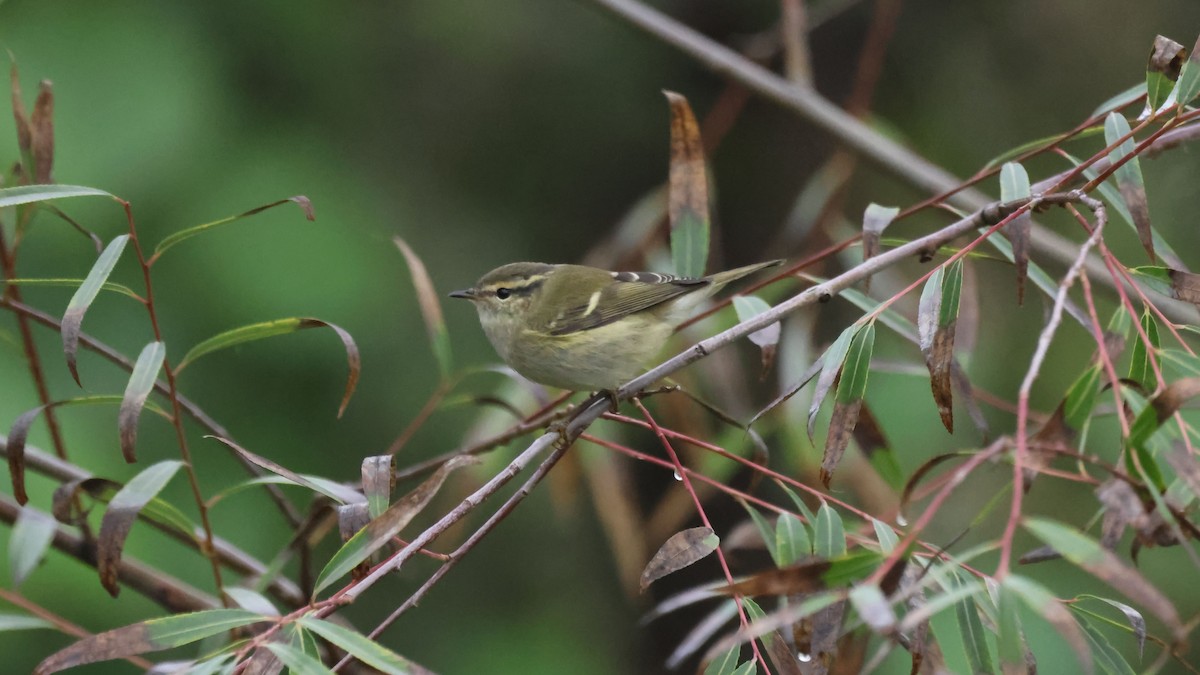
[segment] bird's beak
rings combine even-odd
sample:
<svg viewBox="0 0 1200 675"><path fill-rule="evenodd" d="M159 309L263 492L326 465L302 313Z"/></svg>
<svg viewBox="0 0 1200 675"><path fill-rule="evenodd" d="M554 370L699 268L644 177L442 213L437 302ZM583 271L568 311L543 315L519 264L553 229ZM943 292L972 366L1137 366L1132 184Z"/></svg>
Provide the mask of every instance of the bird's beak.
<svg viewBox="0 0 1200 675"><path fill-rule="evenodd" d="M449 297L454 298L458 298L472 300L476 297L476 291L472 287L467 289L459 290L449 293Z"/></svg>

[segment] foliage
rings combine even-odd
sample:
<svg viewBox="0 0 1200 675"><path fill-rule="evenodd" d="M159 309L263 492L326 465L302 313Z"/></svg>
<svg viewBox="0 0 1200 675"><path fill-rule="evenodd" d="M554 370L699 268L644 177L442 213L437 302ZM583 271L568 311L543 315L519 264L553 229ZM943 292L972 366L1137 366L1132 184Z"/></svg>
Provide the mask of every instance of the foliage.
<svg viewBox="0 0 1200 675"><path fill-rule="evenodd" d="M407 269L428 345L405 356L433 363L428 399L383 454L340 455L338 461L361 477L348 481L296 470L277 447L252 451L184 392L188 379L226 350L240 360L307 328L329 328L347 362L336 417L346 414L364 370L360 344L339 322L296 316L207 329L208 338L178 345L157 286L165 269L215 233L289 203L316 218L308 197L294 196L169 233L151 247L136 204L101 189L54 184L54 90L45 82L31 111L25 110L17 67L11 73L18 156L0 194L0 259L6 284L0 307L12 320L33 393L4 441L12 494L0 494L0 519L7 523L10 582L0 597L21 611L0 613L0 632L53 629L73 636L73 643L42 657L37 674L120 658L146 669L160 651L181 649L189 672L337 672L353 661L390 674L427 672L406 650L393 648L383 633L443 579L511 514L549 508L524 501L557 466L565 483L585 472L626 590L658 594L651 618L684 612L691 632L669 644L666 665L709 674L1029 670L1044 657L1035 627L1048 623L1082 672L1189 667L1195 598L1179 597L1137 560L1176 552L1198 570L1196 509L1200 480L1192 402L1200 392L1200 363L1195 354L1200 282L1148 200L1157 183L1143 163L1200 138L1200 55L1162 37L1154 41L1145 88L1113 98L1068 132L1016 146L966 181L951 180L923 158L863 123L860 103L833 109L812 90L763 70L750 59L628 0L597 3L722 71L746 87L814 120L842 144L801 197L820 202L803 236L781 231L789 265L701 313L714 319L682 330L673 345L686 348L620 388L571 405L514 376L495 387L451 356L452 333L420 246L396 235L396 269ZM665 185L618 229L603 264L669 262L677 275L702 277L721 241L707 162L723 127L696 116L687 97L666 91L670 150ZM162 608L155 616L89 633L58 613L22 595L50 556L72 557L91 567L110 596L130 588ZM262 560L249 553L258 542L226 540L212 515L243 491L260 494L288 541ZM851 206L852 150L934 196L897 207ZM68 222L96 253L81 277L44 261L18 275L17 264L48 222ZM117 403L109 455L102 462L61 431L65 420L99 403ZM142 534L172 538L202 564L187 570L140 561L127 544ZM1039 319L1006 354L976 352L983 330L1034 313ZM1094 493L1093 518L1041 506L1042 494L1076 485ZM622 478L626 457L663 480L650 514ZM413 439L437 426L458 434L464 409L473 423L460 445L412 456ZM33 330L52 331L78 394L61 392ZM142 326L129 354L88 332L103 319ZM69 202L98 198L123 221L82 225L67 212ZM25 301L24 291L65 285L75 290L60 316ZM199 450L224 452L248 474L236 479L204 469ZM788 33L778 46L792 75L803 80L803 39ZM925 392L898 402L885 391L899 378L920 378ZM800 330L800 312L838 304L855 317L821 311L818 332ZM999 360L1015 375L1008 382L980 381L975 368ZM1088 349L1050 356L1069 328L1087 336ZM98 376L101 358L127 373L120 389ZM138 431L151 425L169 429L170 452ZM730 347L745 337L758 349L748 368ZM44 450L28 442L34 425L44 425L52 447ZM350 612L368 597L388 606L382 615ZM1070 370L1065 388L1046 368L1053 357ZM860 234L848 232L841 211L862 213ZM401 593L383 591L393 572L403 572ZM115 460L133 465L127 480L110 473ZM928 216L936 207L956 214L950 225ZM916 434L898 432L896 407ZM1064 170L1048 169L1054 156L1070 159ZM984 282L1003 265L1004 283ZM222 395L252 407L235 389Z"/></svg>

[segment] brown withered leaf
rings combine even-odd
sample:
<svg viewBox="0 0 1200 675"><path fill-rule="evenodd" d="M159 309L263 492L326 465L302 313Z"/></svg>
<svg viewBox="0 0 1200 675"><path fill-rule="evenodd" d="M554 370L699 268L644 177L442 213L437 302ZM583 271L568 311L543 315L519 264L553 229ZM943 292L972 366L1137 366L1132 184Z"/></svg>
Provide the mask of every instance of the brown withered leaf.
<svg viewBox="0 0 1200 675"><path fill-rule="evenodd" d="M367 498L372 516L378 515L384 511L390 503L391 493L395 486L395 474L393 470L394 457L390 455L365 457L361 464L361 474L363 493Z"/></svg>
<svg viewBox="0 0 1200 675"><path fill-rule="evenodd" d="M36 183L43 184L52 183L51 172L54 154L54 142L53 111L54 101L52 83L48 80L42 80L39 86L39 94L35 102L31 120L33 130L32 145L32 152Z"/></svg>
<svg viewBox="0 0 1200 675"><path fill-rule="evenodd" d="M14 497L22 506L29 502L25 484L25 469L24 450L29 430L32 424L46 406L40 406L24 413L15 420L9 432L7 440L7 457Z"/></svg>
<svg viewBox="0 0 1200 675"><path fill-rule="evenodd" d="M751 596L779 595L790 595L800 593L810 593L825 589L828 585L823 577L831 569L831 562L823 560L817 560L787 567L766 570L753 575L740 582L718 590L723 593Z"/></svg>
<svg viewBox="0 0 1200 675"><path fill-rule="evenodd" d="M18 148L23 157L31 154L33 132L27 109L24 104L21 92L17 64L13 62L10 68L10 83L11 105L17 132Z"/></svg>
<svg viewBox="0 0 1200 675"><path fill-rule="evenodd" d="M772 672L782 675L804 675L797 657L790 649L787 641L780 629L777 629L763 637L762 642L766 648L766 652L775 668Z"/></svg>
<svg viewBox="0 0 1200 675"><path fill-rule="evenodd" d="M1172 296L1179 300L1200 305L1200 275L1176 269L1169 269L1168 274L1171 284Z"/></svg>
<svg viewBox="0 0 1200 675"><path fill-rule="evenodd" d="M925 355L926 364L930 374L931 389L942 423L949 433L953 433L952 365L954 358L954 344L957 321L952 321L946 325L938 327L934 333L931 347Z"/></svg>
<svg viewBox="0 0 1200 675"><path fill-rule="evenodd" d="M1155 250L1147 196L1144 185L1128 180L1117 180L1117 187L1128 208L1140 241L1152 261L1158 259Z"/></svg>
<svg viewBox="0 0 1200 675"><path fill-rule="evenodd" d="M699 126L685 97L675 92L665 91L670 107L671 113L669 182L671 187L668 208L671 223L676 223L681 212L688 211L704 217L708 212L708 188L704 152Z"/></svg>
<svg viewBox="0 0 1200 675"><path fill-rule="evenodd" d="M696 527L678 532L670 537L658 550L643 570L640 581L640 589L643 593L651 583L663 577L686 567L706 557L716 549L720 541L711 528L705 527Z"/></svg>
<svg viewBox="0 0 1200 675"><path fill-rule="evenodd" d="M825 487L829 488L834 470L840 462L846 448L857 424L859 413L862 406L863 400L859 398L848 403L836 402L832 413L820 470L820 478Z"/></svg>
<svg viewBox="0 0 1200 675"><path fill-rule="evenodd" d="M1170 384L1156 397L1150 402L1154 409L1160 424L1165 421L1181 408L1183 404L1200 393L1200 377L1178 379Z"/></svg>
<svg viewBox="0 0 1200 675"><path fill-rule="evenodd" d="M257 648L249 659L245 662L240 672L244 675L277 675L284 669L284 663L267 647L264 645Z"/></svg>
<svg viewBox="0 0 1200 675"><path fill-rule="evenodd" d="M859 411L858 421L853 430L853 436L860 450L869 461L876 452L887 450L889 446L887 440L872 413L870 407L864 404Z"/></svg>
<svg viewBox="0 0 1200 675"><path fill-rule="evenodd" d="M1065 423L1065 400L1063 400L1043 425L1032 437L1028 446L1027 463L1024 469L1024 491L1028 492L1035 478L1053 459L1057 451L1071 450L1075 432Z"/></svg>
<svg viewBox="0 0 1200 675"><path fill-rule="evenodd" d="M809 625L807 653L810 658L811 673L832 672L844 662L849 670L843 672L861 672L861 668L854 668L854 661L861 659L861 655L856 658L853 649L848 649L844 652L839 644L847 601L843 600L824 608L812 616Z"/></svg>
<svg viewBox="0 0 1200 675"><path fill-rule="evenodd" d="M1187 56L1187 50L1183 45L1171 39L1161 35L1157 35L1153 42L1147 65L1147 70L1165 75L1172 82L1177 81L1183 64Z"/></svg>
<svg viewBox="0 0 1200 675"><path fill-rule="evenodd" d="M1032 220L1031 214L1027 211L1017 216L1006 225L1004 230L1011 243L1017 277L1018 304L1022 306L1025 293L1025 286L1028 273L1028 267L1030 256L1030 243Z"/></svg>

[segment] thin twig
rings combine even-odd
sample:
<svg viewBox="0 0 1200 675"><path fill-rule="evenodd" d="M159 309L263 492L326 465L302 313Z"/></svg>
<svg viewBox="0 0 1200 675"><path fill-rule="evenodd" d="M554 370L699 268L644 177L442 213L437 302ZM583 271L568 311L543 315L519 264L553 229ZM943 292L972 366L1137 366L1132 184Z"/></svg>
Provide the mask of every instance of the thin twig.
<svg viewBox="0 0 1200 675"><path fill-rule="evenodd" d="M93 634L80 626L33 602L16 592L0 587L0 598L50 623L61 632L81 639L93 636ZM144 670L148 670L154 667L153 663L137 655L123 657L126 661Z"/></svg>
<svg viewBox="0 0 1200 675"><path fill-rule="evenodd" d="M1024 467L1028 446L1027 431L1030 397L1033 385L1040 373L1042 364L1060 324L1069 289L1083 272L1085 263L1091 250L1101 238L1107 219L1106 209L1101 202L1085 194L1080 189L1071 193L1094 213L1095 224L1092 233L1079 249L1077 257L1060 282L1049 320L1039 336L1036 348L1018 394L1017 426L1013 457L1013 481L1010 513L1001 541L1000 559L995 577L1002 580L1009 570L1012 545L1017 525L1021 519L1021 509L1024 490Z"/></svg>
<svg viewBox="0 0 1200 675"><path fill-rule="evenodd" d="M57 458L35 447L27 445L24 450L26 467L63 483L90 477L91 473L71 463ZM239 574L254 578L261 578L269 572L267 566L239 548L219 537L215 537L213 543L218 560L225 566ZM288 579L276 577L271 582L268 588L278 599L294 607L305 604L307 599L297 586ZM199 550L199 544L195 536L189 537L174 528L164 526L153 520L139 516L143 521L179 542ZM7 457L7 440L0 435L0 457Z"/></svg>

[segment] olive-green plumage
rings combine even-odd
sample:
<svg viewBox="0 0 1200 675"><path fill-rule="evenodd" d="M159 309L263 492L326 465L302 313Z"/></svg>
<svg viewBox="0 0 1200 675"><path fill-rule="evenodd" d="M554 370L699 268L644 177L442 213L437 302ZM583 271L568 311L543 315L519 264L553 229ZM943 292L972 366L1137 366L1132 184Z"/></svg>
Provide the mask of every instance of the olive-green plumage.
<svg viewBox="0 0 1200 675"><path fill-rule="evenodd" d="M487 336L503 360L523 376L540 383L571 390L613 390L641 373L645 364L660 351L674 329L698 303L731 282L782 262L778 260L730 270L694 280L653 273L611 272L593 267L522 262L504 265L484 275L475 286L449 295L473 301Z"/></svg>

